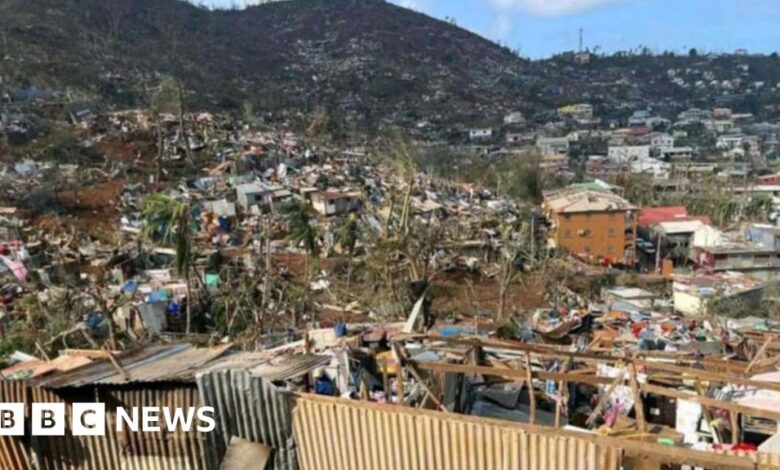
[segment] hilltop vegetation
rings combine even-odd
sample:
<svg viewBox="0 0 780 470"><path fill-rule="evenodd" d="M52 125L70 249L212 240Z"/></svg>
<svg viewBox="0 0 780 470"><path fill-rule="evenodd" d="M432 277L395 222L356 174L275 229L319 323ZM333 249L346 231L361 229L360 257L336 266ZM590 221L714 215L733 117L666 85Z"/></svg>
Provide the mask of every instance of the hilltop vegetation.
<svg viewBox="0 0 780 470"><path fill-rule="evenodd" d="M708 56L700 53L651 55L646 49L611 55L593 55L589 64L579 64L567 53L545 61L530 61L465 29L380 0L289 0L233 11L209 11L179 0L0 0L0 93L24 97L57 94L68 101L90 102L120 108L149 105L151 88L168 76L181 79L187 109L225 110L238 113L248 103L262 117L280 122L322 111L347 129L376 129L383 126L413 126L423 123L426 129L437 129L436 137L445 137L460 125L495 125L509 111L520 110L536 122L545 122L558 105L580 101L592 102L602 117L624 116L632 109L650 107L672 114L688 106L731 106L737 111L776 114L780 101L776 86L780 81L780 60L775 56Z"/></svg>

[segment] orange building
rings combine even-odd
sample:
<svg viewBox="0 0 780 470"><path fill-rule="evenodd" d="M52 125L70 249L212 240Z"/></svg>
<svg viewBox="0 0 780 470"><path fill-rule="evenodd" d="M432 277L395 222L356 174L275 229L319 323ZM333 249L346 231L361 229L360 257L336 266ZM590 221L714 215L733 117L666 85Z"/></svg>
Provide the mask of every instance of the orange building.
<svg viewBox="0 0 780 470"><path fill-rule="evenodd" d="M563 249L583 259L593 262L608 262L612 264L621 264L632 265L636 263L636 249L637 215L636 207L624 199L610 192L571 189L560 191L545 197L543 208L546 216L551 224L551 229L548 241L550 247Z"/></svg>

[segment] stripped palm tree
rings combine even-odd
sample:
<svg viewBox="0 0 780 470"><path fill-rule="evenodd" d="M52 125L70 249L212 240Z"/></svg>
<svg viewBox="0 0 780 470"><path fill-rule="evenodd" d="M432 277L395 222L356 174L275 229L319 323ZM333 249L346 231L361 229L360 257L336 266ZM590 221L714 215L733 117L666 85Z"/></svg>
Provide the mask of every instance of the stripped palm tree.
<svg viewBox="0 0 780 470"><path fill-rule="evenodd" d="M279 212L284 216L288 232L288 240L298 246L303 246L308 256L305 257L305 275L304 300L302 304L303 309L308 302L308 299L311 281L313 274L319 270L319 256L321 249L316 223L316 216L313 209L308 205L302 201L293 201L283 206ZM311 257L311 264L308 263Z"/></svg>
<svg viewBox="0 0 780 470"><path fill-rule="evenodd" d="M142 218L144 222L143 235L146 239L164 246L173 247L175 251L175 267L177 274L185 279L187 292L186 315L186 335L191 333L191 305L192 301L190 275L191 271L192 253L190 206L188 202L179 201L170 196L163 194L152 194L145 198L142 205Z"/></svg>
<svg viewBox="0 0 780 470"><path fill-rule="evenodd" d="M766 222L771 216L774 211L775 213L774 203L770 195L761 194L752 197L744 210L745 216L751 219Z"/></svg>
<svg viewBox="0 0 780 470"><path fill-rule="evenodd" d="M354 254L360 234L359 225L355 214L351 214L347 217L343 218L339 221L338 227L335 233L335 240L345 250L348 257L347 288L350 289L353 267L353 260Z"/></svg>

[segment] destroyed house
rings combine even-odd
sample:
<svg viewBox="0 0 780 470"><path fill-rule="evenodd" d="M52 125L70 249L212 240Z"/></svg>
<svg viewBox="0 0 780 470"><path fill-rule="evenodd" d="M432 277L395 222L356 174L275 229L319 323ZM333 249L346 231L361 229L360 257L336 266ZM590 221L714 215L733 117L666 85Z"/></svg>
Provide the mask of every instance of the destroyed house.
<svg viewBox="0 0 780 470"><path fill-rule="evenodd" d="M237 204L245 211L249 211L252 206L272 206L277 203L290 198L292 194L290 191L280 186L268 186L258 183L247 183L236 186L237 200Z"/></svg>
<svg viewBox="0 0 780 470"><path fill-rule="evenodd" d="M635 252L637 225L636 208L626 200L612 193L599 191L570 189L551 194L545 197L543 209L548 220L551 225L548 240L549 247L562 249L589 261L633 265L637 261Z"/></svg>
<svg viewBox="0 0 780 470"><path fill-rule="evenodd" d="M714 246L693 247L691 254L697 266L702 269L715 273L720 272L733 271L748 274L757 278L768 281L780 280L780 253L773 247L765 247L760 245L744 244L723 244Z"/></svg>
<svg viewBox="0 0 780 470"><path fill-rule="evenodd" d="M359 192L341 192L323 191L311 194L311 203L315 211L324 216L330 216L343 214L358 211L362 205L362 198Z"/></svg>

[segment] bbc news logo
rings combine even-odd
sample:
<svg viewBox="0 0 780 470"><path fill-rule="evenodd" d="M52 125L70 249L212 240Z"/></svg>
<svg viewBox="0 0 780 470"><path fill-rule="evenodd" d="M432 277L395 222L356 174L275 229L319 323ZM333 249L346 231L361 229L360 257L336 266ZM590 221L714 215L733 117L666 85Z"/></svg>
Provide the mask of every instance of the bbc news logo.
<svg viewBox="0 0 780 470"><path fill-rule="evenodd" d="M205 433L213 431L216 425L213 407L187 408L153 407L140 407L124 408L120 407L115 410L115 421L116 433L128 429L134 432L159 432L166 430L170 433L178 431L189 432L194 429L198 432ZM66 424L70 424L70 433L75 436L102 436L106 434L106 408L104 403L72 403L70 420L66 414L65 403L33 403L31 407L31 435L36 436L65 436ZM0 436L23 436L25 431L24 403L0 403Z"/></svg>

